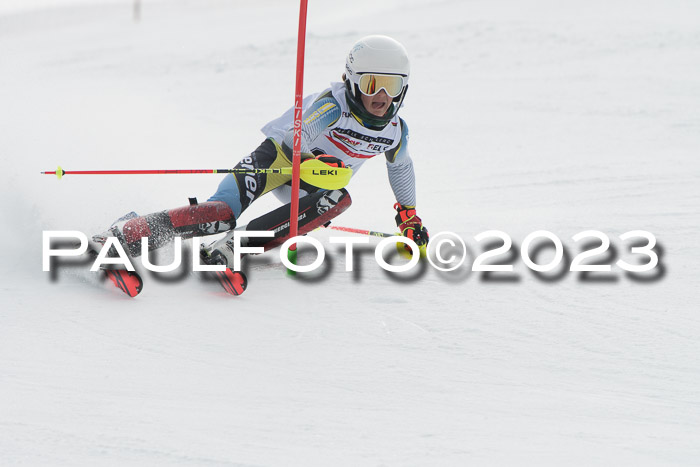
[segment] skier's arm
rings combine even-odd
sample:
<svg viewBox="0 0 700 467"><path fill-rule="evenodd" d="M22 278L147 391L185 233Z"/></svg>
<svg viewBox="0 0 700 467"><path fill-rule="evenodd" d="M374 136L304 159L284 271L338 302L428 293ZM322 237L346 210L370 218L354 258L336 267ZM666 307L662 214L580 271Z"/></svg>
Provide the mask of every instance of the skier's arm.
<svg viewBox="0 0 700 467"><path fill-rule="evenodd" d="M409 134L407 124L400 118L400 123L402 131L401 141L397 147L390 150L385 153L387 167L390 184L398 203L404 206L416 207L415 178L413 164L408 151L408 142Z"/></svg>
<svg viewBox="0 0 700 467"><path fill-rule="evenodd" d="M320 96L304 114L302 117L301 138L301 149L302 159L314 157L309 146L327 127L332 125L340 118L341 114L340 106L329 92ZM294 134L293 127L285 134L282 147L291 160Z"/></svg>
<svg viewBox="0 0 700 467"><path fill-rule="evenodd" d="M400 119L402 134L400 144L395 148L385 153L390 184L397 200L395 207L397 214L395 219L402 235L416 242L419 246L427 244L429 237L427 229L423 226L422 221L416 214L415 176L412 162L408 150L408 128L404 120Z"/></svg>

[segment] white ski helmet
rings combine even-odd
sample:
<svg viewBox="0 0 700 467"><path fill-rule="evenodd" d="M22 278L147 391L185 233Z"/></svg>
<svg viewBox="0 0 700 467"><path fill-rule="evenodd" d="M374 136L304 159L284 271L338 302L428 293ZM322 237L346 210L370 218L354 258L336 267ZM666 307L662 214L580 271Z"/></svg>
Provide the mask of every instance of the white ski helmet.
<svg viewBox="0 0 700 467"><path fill-rule="evenodd" d="M410 63L405 49L402 44L390 37L381 35L371 35L363 38L354 44L346 59L346 70L345 75L346 95L351 111L370 126L383 127L396 115L406 94L410 72ZM367 111L362 104L360 93L368 95L373 95L383 89L395 101L383 117L374 116Z"/></svg>

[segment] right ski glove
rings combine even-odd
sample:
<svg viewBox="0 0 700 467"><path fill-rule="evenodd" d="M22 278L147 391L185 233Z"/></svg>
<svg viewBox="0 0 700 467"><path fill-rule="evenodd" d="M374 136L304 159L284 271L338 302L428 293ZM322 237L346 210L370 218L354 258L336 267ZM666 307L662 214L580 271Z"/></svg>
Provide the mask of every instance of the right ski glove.
<svg viewBox="0 0 700 467"><path fill-rule="evenodd" d="M403 206L397 203L393 206L397 211L396 222L403 236L412 240L419 246L426 245L429 240L428 230L423 226L420 218L416 214L415 206Z"/></svg>

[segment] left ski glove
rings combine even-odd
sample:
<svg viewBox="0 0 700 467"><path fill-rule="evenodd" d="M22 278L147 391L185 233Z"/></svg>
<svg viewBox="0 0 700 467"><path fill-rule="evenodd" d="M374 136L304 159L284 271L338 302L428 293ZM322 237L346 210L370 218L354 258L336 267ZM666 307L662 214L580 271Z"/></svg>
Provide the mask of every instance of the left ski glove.
<svg viewBox="0 0 700 467"><path fill-rule="evenodd" d="M332 167L339 168L344 168L345 166L343 161L334 156L325 154L320 154L314 158Z"/></svg>
<svg viewBox="0 0 700 467"><path fill-rule="evenodd" d="M415 206L403 206L397 203L393 206L397 210L396 221L402 235L414 241L419 246L426 245L429 240L428 230L422 225L422 221L416 214Z"/></svg>

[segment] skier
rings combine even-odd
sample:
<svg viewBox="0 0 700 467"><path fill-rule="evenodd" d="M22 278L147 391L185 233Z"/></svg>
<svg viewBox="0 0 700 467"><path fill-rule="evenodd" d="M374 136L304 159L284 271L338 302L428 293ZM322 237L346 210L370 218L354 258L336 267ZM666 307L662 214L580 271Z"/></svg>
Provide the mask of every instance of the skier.
<svg viewBox="0 0 700 467"><path fill-rule="evenodd" d="M362 38L354 44L347 56L342 82L332 83L330 89L304 98L301 134L302 164L314 157L333 167L350 167L354 175L364 162L377 155L385 153L389 181L396 199L396 222L402 234L420 246L428 243L429 233L416 213L415 179L413 166L408 150L408 126L397 114L406 96L410 71L408 58L404 46L388 36L374 35ZM141 237L149 237L149 250L160 247L177 235L187 238L231 231L229 235L202 249L202 259L209 264L222 264L232 268L232 231L241 215L257 198L271 191L284 203L289 203L291 196L291 176L279 174L227 174L220 184L216 193L201 205L192 200L190 206L124 219L95 240L104 241L105 236L116 236L132 255L140 255ZM266 138L259 147L237 164L235 168L256 169L288 167L292 165L293 126L293 108L261 128ZM349 206L350 198L346 190L321 190L302 181L300 191L300 211L311 206L310 214L299 220L299 234L303 235L328 222ZM289 206L282 207L249 223L247 230L275 230L275 237L262 239L261 245L268 249L283 243L288 235Z"/></svg>

